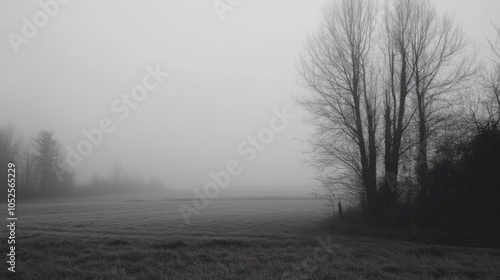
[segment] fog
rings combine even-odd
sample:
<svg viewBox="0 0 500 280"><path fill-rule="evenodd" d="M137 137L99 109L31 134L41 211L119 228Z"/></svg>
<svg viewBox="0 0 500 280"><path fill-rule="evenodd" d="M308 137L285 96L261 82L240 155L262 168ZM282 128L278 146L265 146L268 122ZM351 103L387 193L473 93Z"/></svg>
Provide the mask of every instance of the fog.
<svg viewBox="0 0 500 280"><path fill-rule="evenodd" d="M307 33L317 29L324 0L300 1L245 1L219 16L211 1L193 0L158 1L70 1L59 8L43 27L38 28L26 41L13 47L11 33L21 35L25 24L23 16L33 22L33 15L43 10L36 1L0 1L0 33L4 35L0 41L0 120L13 123L22 135L29 138L42 129L51 129L67 149L77 150L78 143L88 140L82 131L91 132L100 127L103 119L110 132L103 132L102 140L73 168L78 182L88 182L96 174L107 177L116 163L122 163L126 172L134 176L159 177L172 189L188 190L211 181L209 173L225 170L229 162L236 160L242 171L231 178L230 186L224 191L246 195L269 194L284 194L299 195L308 193L315 184L313 171L304 161L307 145L303 142L312 130L304 122L305 113L294 103L294 97L306 91L298 85L295 65ZM435 5L442 12L453 12L470 38L476 42L479 53L487 53L485 38L493 33L488 15L500 10L499 0L466 1L438 0ZM131 90L140 85L151 88L142 100L129 107L123 96L131 96ZM264 130L273 132L267 143L251 144L249 137L258 136ZM284 110L296 117L283 121Z"/></svg>

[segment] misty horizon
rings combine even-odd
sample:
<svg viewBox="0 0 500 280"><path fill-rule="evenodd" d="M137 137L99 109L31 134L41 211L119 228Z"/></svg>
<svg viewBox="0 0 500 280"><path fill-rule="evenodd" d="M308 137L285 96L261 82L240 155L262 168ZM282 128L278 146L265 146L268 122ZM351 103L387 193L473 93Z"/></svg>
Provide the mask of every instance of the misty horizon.
<svg viewBox="0 0 500 280"><path fill-rule="evenodd" d="M97 129L102 118L109 118L115 127L75 170L77 183L90 182L94 175L109 176L114 164L121 163L129 174L160 178L172 188L200 186L210 179L208 173L222 168L231 159L245 160L237 151L238 145L267 126L273 109L289 108L298 116L285 130L277 135L266 150L260 151L257 159L247 165L244 172L233 180L232 187L249 185L266 186L293 186L301 193L308 193L314 185L314 171L304 162L305 140L311 130L303 121L304 111L292 100L305 91L297 83L295 65L305 37L317 28L319 11L325 1L267 3L264 10L259 3L244 3L220 18L211 3L202 4L198 1L163 3L152 1L137 4L132 2L106 3L68 1L27 43L19 43L17 55L7 35L1 43L0 89L4 98L0 118L12 122L23 136L32 137L41 129L53 130L65 147L75 150L80 141L87 139L81 131ZM492 34L488 19L483 16L499 7L496 1L484 1L474 4L438 1L437 8L444 12L453 12L471 38L477 39L479 51L485 53L485 35ZM135 109L131 109L125 120L120 119L125 113L120 98L141 83L149 67L170 73ZM40 8L37 3L6 2L3 9L1 33L22 34L25 23L22 18L30 19Z"/></svg>

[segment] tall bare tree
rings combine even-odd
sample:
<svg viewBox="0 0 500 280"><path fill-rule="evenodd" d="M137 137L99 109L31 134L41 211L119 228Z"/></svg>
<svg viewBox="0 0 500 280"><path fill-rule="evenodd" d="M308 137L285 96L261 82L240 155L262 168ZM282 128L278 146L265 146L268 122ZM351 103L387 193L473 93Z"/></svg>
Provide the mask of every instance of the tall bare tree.
<svg viewBox="0 0 500 280"><path fill-rule="evenodd" d="M443 110L451 105L450 94L475 73L475 56L468 53L468 45L460 28L456 26L452 17L438 15L434 6L427 0L395 0L386 6L385 20L386 42L384 46L387 72L385 98L385 168L386 186L385 191L389 207L396 206L398 194L398 181L401 156L407 152L416 144L418 148L416 168L421 197L426 196L428 189L428 140L446 118ZM417 127L417 141L403 141L415 116Z"/></svg>
<svg viewBox="0 0 500 280"><path fill-rule="evenodd" d="M468 53L468 45L462 31L455 23L453 18L449 16L440 16L429 0L406 0L401 2L410 7L411 11L409 18L410 27L408 31L411 55L409 57L409 61L414 77L418 131L417 178L420 189L420 196L424 197L428 191L428 140L443 121L442 110L449 107L453 91L458 91L460 86L475 73L475 55Z"/></svg>
<svg viewBox="0 0 500 280"><path fill-rule="evenodd" d="M322 170L339 166L355 173L360 179L365 193L371 221L375 220L377 193L376 175L377 151L376 139L377 135L377 73L373 64L372 50L375 33L377 10L372 0L344 0L339 3L331 2L325 5L322 23L318 32L307 39L305 52L301 57L299 72L303 82L310 92L299 101L312 116L310 120L316 128L316 132L310 140L314 164Z"/></svg>
<svg viewBox="0 0 500 280"><path fill-rule="evenodd" d="M397 0L386 5L384 18L385 42L382 46L384 53L384 71L385 75L384 106L384 137L385 149L384 160L385 182L383 191L384 195L386 208L391 212L390 216L393 216L397 202L399 187L398 181L400 160L401 156L409 149L409 145L402 141L403 137L409 126L414 112L408 108L408 102L410 94L414 87L413 79L414 72L409 62L411 52L410 37L412 8L410 0Z"/></svg>

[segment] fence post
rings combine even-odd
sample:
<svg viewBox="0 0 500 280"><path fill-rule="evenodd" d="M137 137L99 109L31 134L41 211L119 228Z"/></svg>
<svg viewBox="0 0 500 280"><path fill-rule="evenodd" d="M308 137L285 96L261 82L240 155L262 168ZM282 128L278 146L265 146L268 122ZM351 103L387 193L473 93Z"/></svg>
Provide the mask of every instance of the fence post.
<svg viewBox="0 0 500 280"><path fill-rule="evenodd" d="M339 217L342 222L342 208L340 200L338 203L338 207Z"/></svg>

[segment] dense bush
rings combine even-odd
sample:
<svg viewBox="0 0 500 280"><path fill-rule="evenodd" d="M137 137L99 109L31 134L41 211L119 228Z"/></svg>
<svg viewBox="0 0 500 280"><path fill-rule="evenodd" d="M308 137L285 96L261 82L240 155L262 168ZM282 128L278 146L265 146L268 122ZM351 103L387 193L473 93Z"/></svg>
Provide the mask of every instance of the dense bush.
<svg viewBox="0 0 500 280"><path fill-rule="evenodd" d="M443 228L469 231L473 229L478 230L499 231L500 227L499 219L500 208L500 131L496 126L483 126L478 128L474 135L467 140L457 141L455 137L448 137L439 145L436 158L429 175L431 184L430 193L424 201L420 201L419 221L423 227L436 226Z"/></svg>

